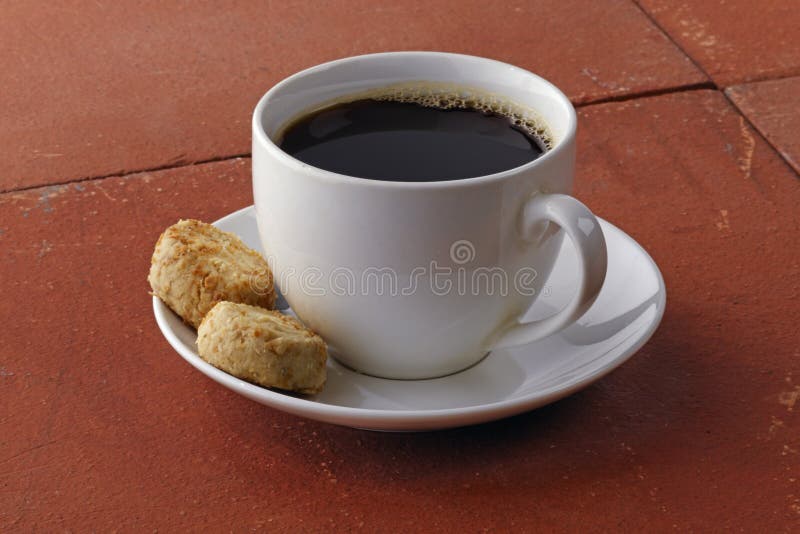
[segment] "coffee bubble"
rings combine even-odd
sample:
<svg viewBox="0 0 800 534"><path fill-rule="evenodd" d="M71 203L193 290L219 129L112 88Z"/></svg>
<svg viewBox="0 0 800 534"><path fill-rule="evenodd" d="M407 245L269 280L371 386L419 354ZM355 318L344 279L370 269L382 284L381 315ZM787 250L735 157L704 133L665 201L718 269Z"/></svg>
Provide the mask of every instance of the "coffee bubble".
<svg viewBox="0 0 800 534"><path fill-rule="evenodd" d="M534 110L512 102L505 98L495 94L468 87L451 84L428 82L412 82L380 88L361 93L351 100L368 98L379 100L409 103L446 110L463 109L473 109L486 114L500 115L506 117L518 128L523 130L541 143L544 150L552 149L554 142L549 128Z"/></svg>
<svg viewBox="0 0 800 534"><path fill-rule="evenodd" d="M483 113L503 116L509 119L514 125L538 141L544 151L552 149L554 145L554 138L545 121L532 109L510 101L505 97L479 89L450 83L420 81L401 83L354 93L322 103L305 110L293 119L285 123L273 137L279 144L287 128L291 127L299 118L336 105L368 99L409 103L446 110L457 109L473 109Z"/></svg>

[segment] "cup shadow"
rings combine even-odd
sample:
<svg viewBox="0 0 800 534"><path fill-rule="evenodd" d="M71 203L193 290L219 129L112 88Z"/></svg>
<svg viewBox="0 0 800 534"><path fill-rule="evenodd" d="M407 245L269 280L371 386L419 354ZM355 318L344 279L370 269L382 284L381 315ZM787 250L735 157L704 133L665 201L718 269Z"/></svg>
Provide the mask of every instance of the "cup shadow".
<svg viewBox="0 0 800 534"><path fill-rule="evenodd" d="M705 405L716 406L720 402L709 395L714 378L713 365L701 358L702 333L695 330L692 314L672 309L666 315L661 329L637 355L610 375L579 393L533 411L485 424L439 431L399 433L366 431L305 420L262 406L253 408L258 420L251 427L231 426L230 431L257 448L260 443L284 439L270 422L279 419L282 424L291 428L291 454L297 461L308 462L313 466L319 459L315 453L325 449L329 458L339 458L342 464L358 464L357 471L341 470L339 481L349 477L385 477L388 459L397 479L426 478L426 466L435 465L435 479L491 469L513 469L513 463L524 461L528 471L533 465L551 473L555 466L589 475L607 473L612 469L631 469L630 450L662 452L650 461L659 463L680 462L693 453L691 446L664 450L665 435L673 437L682 431L696 432L692 419L700 398ZM229 420L230 403L223 403L218 418L225 423ZM239 468L251 477L249 462L244 462ZM646 463L648 452L643 452L638 461Z"/></svg>

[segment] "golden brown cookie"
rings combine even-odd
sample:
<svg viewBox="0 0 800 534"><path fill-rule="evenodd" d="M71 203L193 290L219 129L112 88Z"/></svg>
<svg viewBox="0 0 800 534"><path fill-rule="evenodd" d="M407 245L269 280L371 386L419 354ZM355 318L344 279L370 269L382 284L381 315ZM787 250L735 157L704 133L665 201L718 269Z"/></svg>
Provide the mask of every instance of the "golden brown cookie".
<svg viewBox="0 0 800 534"><path fill-rule="evenodd" d="M205 317L198 329L197 345L199 354L205 361L226 372L251 383L309 394L319 393L324 387L326 380L327 347L322 338L293 318L280 313L249 305L229 302L219 302Z"/></svg>
<svg viewBox="0 0 800 534"><path fill-rule="evenodd" d="M194 220L182 220L163 231L155 247L148 278L152 291L188 324L197 328L205 315L219 301L242 302L266 308L273 308L276 298L272 274L264 258L257 252L247 247L236 235L222 231L212 225Z"/></svg>

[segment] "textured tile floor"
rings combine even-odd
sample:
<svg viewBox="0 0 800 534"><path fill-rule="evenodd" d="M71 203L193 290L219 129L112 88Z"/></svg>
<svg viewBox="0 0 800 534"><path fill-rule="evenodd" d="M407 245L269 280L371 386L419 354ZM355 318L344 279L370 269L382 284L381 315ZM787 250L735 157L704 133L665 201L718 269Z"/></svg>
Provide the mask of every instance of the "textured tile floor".
<svg viewBox="0 0 800 534"><path fill-rule="evenodd" d="M390 2L382 6L366 0L325 2L274 2L265 7L257 2L233 2L228 8L169 2L88 2L37 9L24 2L6 9L0 20L0 49L9 51L2 59L0 107L4 112L0 141L5 157L0 158L0 191L229 157L250 152L250 114L259 97L274 83L297 70L340 57L385 50L437 50L485 55L532 69L561 86L577 103L701 83L708 80L632 2L621 0L595 4L572 0L511 4L504 2Z"/></svg>
<svg viewBox="0 0 800 534"><path fill-rule="evenodd" d="M800 247L797 78L783 79L800 60L794 28L800 27L800 11L764 8L751 19L777 29L770 35L740 32L741 2L675 4L653 0L644 2L583 2L386 4L338 2L314 10L305 3L284 3L264 11L244 2L218 8L60 4L43 12L23 3L8 7L0 21L3 78L0 174L0 325L0 531L360 530L720 531L791 532L800 524ZM656 335L636 356L600 383L549 407L493 424L428 434L372 434L303 420L247 401L197 374L171 350L154 325L145 278L153 243L162 229L181 216L212 220L250 203L249 108L274 80L318 61L368 51L412 48L456 50L505 59L540 72L564 88L580 106L576 195L637 239L656 259L668 284L668 310ZM728 43L710 55L700 37L682 34L683 19ZM774 53L746 55L740 51L756 45Z"/></svg>
<svg viewBox="0 0 800 534"><path fill-rule="evenodd" d="M797 172L800 172L800 111L800 77L786 78L733 86L727 89L726 93L741 111Z"/></svg>
<svg viewBox="0 0 800 534"><path fill-rule="evenodd" d="M798 35L798 14L800 7L794 0L760 0L756 2L749 0L637 0L660 27L721 87L748 81L778 78L800 74L800 39Z"/></svg>

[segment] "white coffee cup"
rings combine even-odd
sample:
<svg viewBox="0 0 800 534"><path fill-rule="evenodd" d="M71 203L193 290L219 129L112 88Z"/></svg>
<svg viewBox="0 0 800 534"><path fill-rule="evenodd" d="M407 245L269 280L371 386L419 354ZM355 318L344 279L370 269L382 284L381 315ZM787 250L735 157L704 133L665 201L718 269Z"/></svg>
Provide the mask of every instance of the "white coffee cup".
<svg viewBox="0 0 800 534"><path fill-rule="evenodd" d="M332 346L335 357L350 368L376 376L398 379L423 379L454 373L479 362L491 349L526 344L561 330L578 319L595 300L605 279L607 261L605 241L596 217L570 194L574 175L576 115L571 103L557 87L522 68L483 58L438 52L395 52L346 58L310 68L281 81L262 97L254 111L252 157L254 198L261 241L276 282L296 314ZM549 128L554 146L541 157L517 168L482 177L440 182L389 182L346 176L309 166L282 151L276 143L283 127L311 109L373 89L407 82L437 84L445 83L490 94L536 111ZM569 304L554 316L527 324L518 321L542 291L565 233L574 243L579 261L574 294Z"/></svg>

